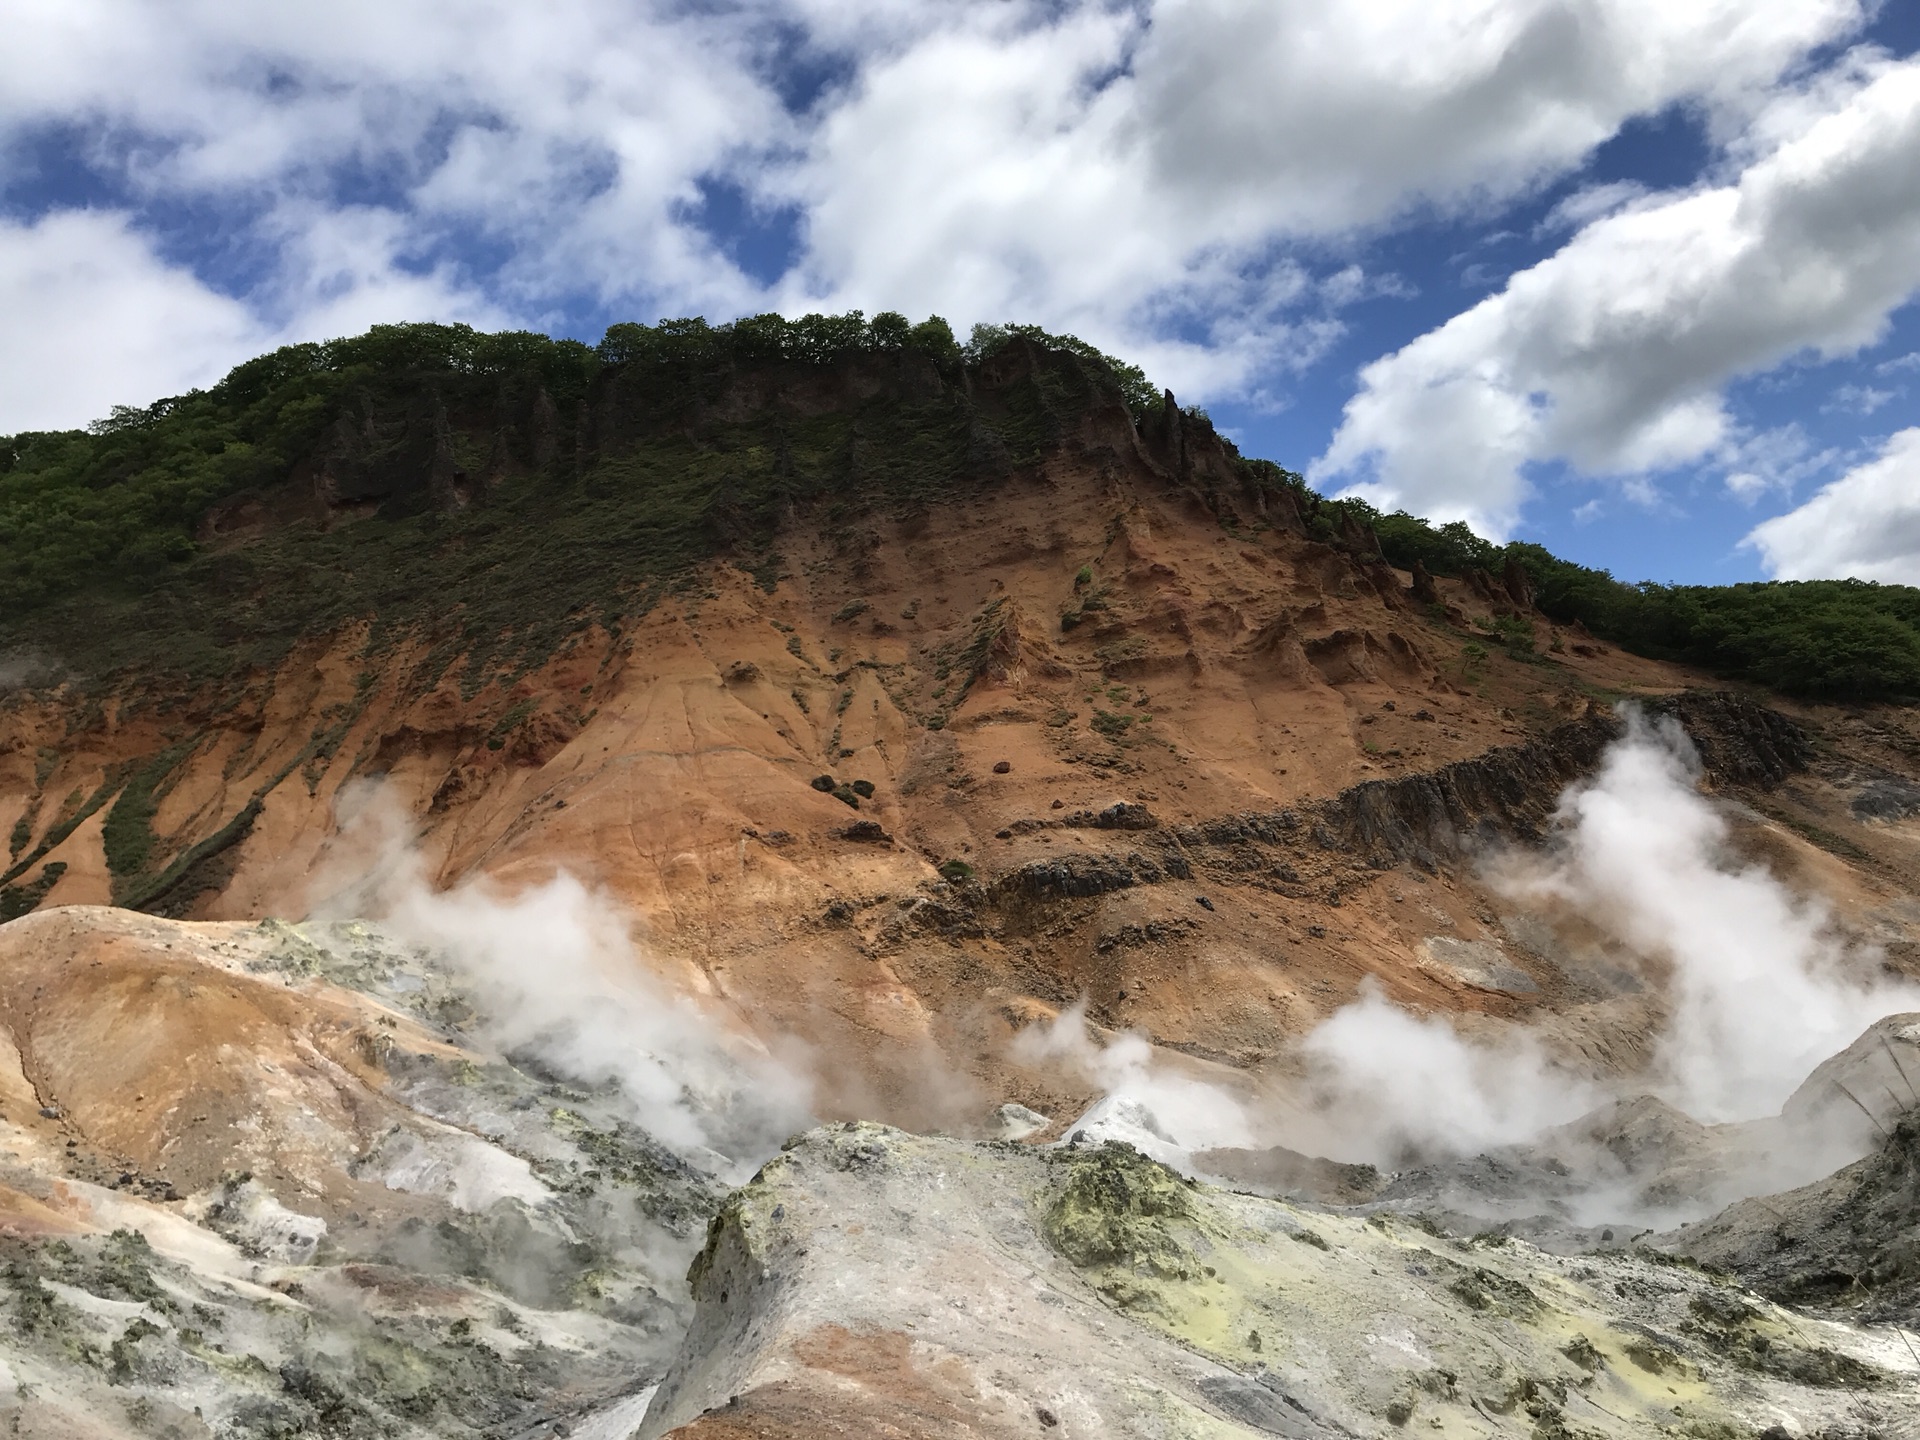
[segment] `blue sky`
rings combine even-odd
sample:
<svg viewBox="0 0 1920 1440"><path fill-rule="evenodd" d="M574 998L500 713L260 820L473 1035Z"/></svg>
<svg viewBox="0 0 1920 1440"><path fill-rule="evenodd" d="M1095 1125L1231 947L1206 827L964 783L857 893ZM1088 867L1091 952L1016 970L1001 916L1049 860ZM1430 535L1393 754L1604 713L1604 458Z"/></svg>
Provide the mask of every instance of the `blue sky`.
<svg viewBox="0 0 1920 1440"><path fill-rule="evenodd" d="M1213 415L1249 451L1308 472L1319 487L1525 539L1629 578L1705 581L1848 574L1920 584L1920 5L1837 0L950 0L550 0L338 0L328 7L242 7L225 0L31 0L11 13L0 90L0 432L67 426L202 383L270 345L410 318L538 328L591 340L612 320L862 307L1067 329L1130 359Z"/></svg>

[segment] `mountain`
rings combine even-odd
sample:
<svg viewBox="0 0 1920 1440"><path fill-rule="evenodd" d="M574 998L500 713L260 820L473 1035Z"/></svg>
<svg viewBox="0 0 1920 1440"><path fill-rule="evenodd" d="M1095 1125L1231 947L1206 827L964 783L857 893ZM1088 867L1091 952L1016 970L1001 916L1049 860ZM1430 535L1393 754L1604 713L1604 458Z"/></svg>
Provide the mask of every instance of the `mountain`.
<svg viewBox="0 0 1920 1440"><path fill-rule="evenodd" d="M4 1105L12 1374L60 1400L62 1433L109 1433L136 1392L156 1433L530 1433L549 1420L634 1427L700 1301L729 1325L741 1302L680 1280L723 1196L807 1120L874 1122L953 1139L872 1138L916 1167L980 1166L977 1197L1050 1195L1077 1162L1043 1146L1137 1073L1258 1112L1298 1089L1303 1036L1371 993L1485 1038L1526 1033L1610 1081L1649 1074L1674 1000L1663 963L1565 905L1519 900L1486 859L1563 843L1567 787L1590 783L1628 727L1623 700L1686 731L1733 853L1829 908L1830 928L1889 986L1920 977L1916 592L1878 586L1626 587L1537 551L1321 498L1281 467L1241 456L1206 418L1080 342L1014 326L958 345L942 323L861 316L615 327L601 347L420 325L262 356L214 387L76 432L0 441L0 827L0 1016L19 1062ZM1288 1195L1325 1172L1252 1136L1213 1135L1216 1171ZM1822 1113L1841 1165L1901 1121L1873 1095ZM1599 1142L1684 1146L1686 1125L1640 1107L1597 1122ZM1321 1203L1368 1204L1395 1193L1346 1166ZM845 1366L902 1366L897 1338L849 1345ZM1124 1133L1182 1159L1161 1115ZM713 1406L732 1395L683 1377L668 1389ZM1900 1374L1866 1339L1826 1347ZM695 1433L813 1432L705 1419ZM1710 1160L1663 1150L1663 1184ZM1531 1176L1564 1160L1547 1150L1511 1162ZM1511 1403L1494 1428L1548 1422ZM1017 1154L972 1144L1020 1132Z"/></svg>

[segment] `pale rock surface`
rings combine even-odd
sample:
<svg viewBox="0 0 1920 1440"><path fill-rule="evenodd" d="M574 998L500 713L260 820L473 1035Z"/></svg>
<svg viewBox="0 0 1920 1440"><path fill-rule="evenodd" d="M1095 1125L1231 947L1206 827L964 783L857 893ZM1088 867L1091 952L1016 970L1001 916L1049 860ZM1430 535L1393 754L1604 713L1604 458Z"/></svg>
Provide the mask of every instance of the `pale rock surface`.
<svg viewBox="0 0 1920 1440"><path fill-rule="evenodd" d="M1120 1145L1026 1148L921 1138L871 1124L813 1130L727 1201L694 1268L694 1326L637 1435L701 1440L834 1434L1131 1437L1470 1435L1555 1436L1741 1435L1780 1425L1789 1433L1920 1435L1920 1364L1896 1333L1808 1319L1653 1254L1551 1255L1523 1243L1451 1240L1397 1217L1338 1214L1198 1185Z"/></svg>

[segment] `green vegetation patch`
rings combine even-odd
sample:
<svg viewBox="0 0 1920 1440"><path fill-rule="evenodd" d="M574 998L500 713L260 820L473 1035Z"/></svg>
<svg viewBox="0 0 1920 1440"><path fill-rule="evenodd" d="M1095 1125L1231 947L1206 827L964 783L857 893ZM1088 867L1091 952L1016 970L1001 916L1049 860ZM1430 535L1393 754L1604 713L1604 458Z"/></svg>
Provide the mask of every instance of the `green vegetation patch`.
<svg viewBox="0 0 1920 1440"><path fill-rule="evenodd" d="M383 325L353 339L286 347L240 366L214 387L115 414L87 430L0 438L0 650L31 645L86 676L166 672L194 684L276 663L300 637L371 619L376 647L422 632L468 657L474 675L538 663L581 626L642 612L704 560L726 553L764 580L779 572L774 535L794 507L818 507L830 533L854 540L859 516L877 506L926 506L993 482L1060 439L1067 418L1104 399L1157 407L1143 376L1076 340L1025 327L987 327L960 346L944 321L848 316L758 316L715 327L696 319L611 327L598 347L521 332L485 335L463 326Z"/></svg>
<svg viewBox="0 0 1920 1440"><path fill-rule="evenodd" d="M37 817L37 804L30 804L16 820L9 837L9 860L15 860L31 844L33 828Z"/></svg>
<svg viewBox="0 0 1920 1440"><path fill-rule="evenodd" d="M116 769L110 771L99 787L89 796L77 789L61 808L59 817L33 849L0 875L0 886L10 886L62 843L116 794L123 779L124 771Z"/></svg>
<svg viewBox="0 0 1920 1440"><path fill-rule="evenodd" d="M583 627L641 613L720 555L771 587L783 572L777 534L791 514L813 513L857 584L878 541L865 519L880 509L906 514L978 493L1065 443L1090 411L1118 405L1149 426L1167 402L1140 371L1076 339L1021 325L981 326L961 345L941 318L758 315L715 327L698 318L611 326L598 347L526 332L483 334L464 326L379 325L360 337L286 347L241 365L210 389L115 412L87 429L0 437L0 650L50 655L84 679L164 674L195 686L277 664L301 638L370 620L374 653L402 637L427 637L446 664L465 655L470 688L541 662ZM1391 564L1451 576L1524 574L1544 614L1639 654L1685 663L1808 698L1845 702L1920 699L1920 589L1850 580L1701 586L1630 585L1521 541L1498 547L1467 528L1316 496L1299 476L1267 461L1232 459L1247 488L1289 494L1311 537L1371 554L1369 529ZM1090 565L1079 568L1061 626L1069 631L1107 603ZM1513 659L1540 658L1528 621L1498 620L1490 637ZM985 626L950 663L962 695L997 633ZM835 618L849 624L866 602L852 601Z"/></svg>
<svg viewBox="0 0 1920 1440"><path fill-rule="evenodd" d="M154 861L157 839L151 825L169 781L175 777L193 747L187 742L168 747L132 770L106 816L102 829L103 848L117 903L125 904L124 894L144 880Z"/></svg>
<svg viewBox="0 0 1920 1440"><path fill-rule="evenodd" d="M45 865L38 876L32 882L22 885L0 886L0 925L35 910L51 891L68 868L66 862L54 861Z"/></svg>
<svg viewBox="0 0 1920 1440"><path fill-rule="evenodd" d="M1519 541L1496 547L1459 521L1437 526L1403 511L1384 515L1357 498L1322 504L1372 528L1389 563L1409 570L1417 561L1433 575L1466 576L1477 569L1500 578L1511 560L1525 573L1540 610L1558 624L1581 624L1594 636L1645 656L1684 663L1810 699L1847 702L1920 700L1920 588L1852 580L1773 582L1712 586L1621 583L1611 573L1560 559L1539 545ZM1503 631L1497 638L1523 658L1533 649L1518 633Z"/></svg>

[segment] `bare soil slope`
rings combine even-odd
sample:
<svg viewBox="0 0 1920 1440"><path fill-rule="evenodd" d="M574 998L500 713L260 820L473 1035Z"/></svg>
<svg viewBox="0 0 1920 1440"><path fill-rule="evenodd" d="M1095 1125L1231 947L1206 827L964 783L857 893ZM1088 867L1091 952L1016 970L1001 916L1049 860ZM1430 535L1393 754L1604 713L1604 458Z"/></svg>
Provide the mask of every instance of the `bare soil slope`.
<svg viewBox="0 0 1920 1440"><path fill-rule="evenodd" d="M1315 542L1264 497L1219 489L1190 455L1183 478L1137 441L1065 447L978 498L902 512L791 517L775 584L721 561L618 633L586 628L525 673L474 673L440 653L369 647L364 632L324 636L231 701L68 686L0 700L0 823L12 836L4 908L114 902L220 920L303 913L383 860L377 826L346 824L375 788L441 887L482 874L516 886L567 868L627 907L656 967L764 1036L801 1035L822 1055L826 1110L945 1125L1012 1097L1052 1115L1086 1097L1007 1066L1010 1030L1084 997L1096 1025L1135 1029L1207 1066L1252 1070L1374 978L1391 998L1423 1008L1500 1017L1571 1011L1596 997L1505 931L1469 862L1477 842L1538 834L1561 787L1593 765L1621 697L1675 697L1704 679L1555 629L1495 581L1441 581L1426 600L1364 545ZM1912 965L1920 729L1905 711L1766 713L1738 700L1687 702L1713 785L1749 802L1746 841ZM1588 1012L1589 1048L1628 1069L1646 1016L1619 1004ZM1434 963L1431 938L1499 946L1495 969ZM1500 616L1530 618L1534 648L1501 644L1487 628Z"/></svg>

